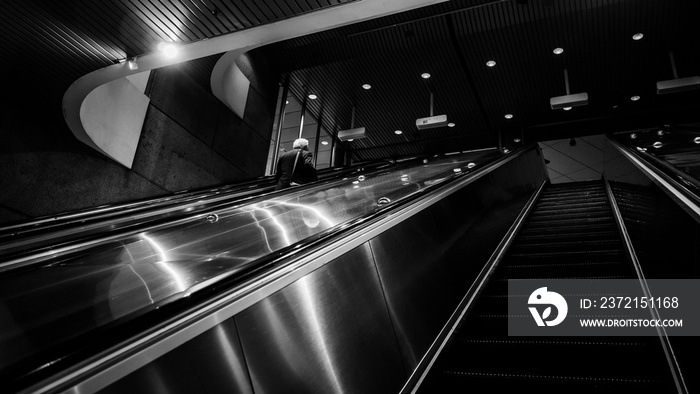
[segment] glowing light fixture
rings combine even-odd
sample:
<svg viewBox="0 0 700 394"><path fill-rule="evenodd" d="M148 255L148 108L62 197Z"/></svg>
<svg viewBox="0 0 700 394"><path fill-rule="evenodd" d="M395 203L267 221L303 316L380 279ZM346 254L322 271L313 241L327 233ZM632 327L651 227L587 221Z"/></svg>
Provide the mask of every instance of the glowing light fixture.
<svg viewBox="0 0 700 394"><path fill-rule="evenodd" d="M328 141L321 141L321 144L324 145L328 145L329 144Z"/></svg>
<svg viewBox="0 0 700 394"><path fill-rule="evenodd" d="M427 79L431 77L432 76L428 73L425 73L421 74L421 76L423 79Z"/></svg>
<svg viewBox="0 0 700 394"><path fill-rule="evenodd" d="M642 34L644 33L638 33L634 34L632 38L633 38L633 40L637 41L642 39L644 35Z"/></svg>
<svg viewBox="0 0 700 394"><path fill-rule="evenodd" d="M486 65L489 67L494 67L496 64L496 62L492 60L490 60L486 62Z"/></svg>
<svg viewBox="0 0 700 394"><path fill-rule="evenodd" d="M639 97L641 96L635 95L630 98L633 101L637 101L641 98Z"/></svg>
<svg viewBox="0 0 700 394"><path fill-rule="evenodd" d="M654 142L654 144L652 146L657 149L662 147L664 145L661 142L657 141L658 142Z"/></svg>
<svg viewBox="0 0 700 394"><path fill-rule="evenodd" d="M511 114L505 114L505 119L512 119L513 117L513 115Z"/></svg>
<svg viewBox="0 0 700 394"><path fill-rule="evenodd" d="M362 87L363 89L367 90L371 89L371 85L367 84L363 84Z"/></svg>
<svg viewBox="0 0 700 394"><path fill-rule="evenodd" d="M469 164L468 162L467 168L469 168L470 169L475 167L476 165L475 163L471 162Z"/></svg>
<svg viewBox="0 0 700 394"><path fill-rule="evenodd" d="M309 94L308 97L309 99L313 100L317 99L318 96L314 94Z"/></svg>
<svg viewBox="0 0 700 394"><path fill-rule="evenodd" d="M553 51L554 54L559 55L563 53L564 52L563 48L557 47L559 48L555 48Z"/></svg>
<svg viewBox="0 0 700 394"><path fill-rule="evenodd" d="M568 111L572 109L572 107L564 107L563 110Z"/></svg>
<svg viewBox="0 0 700 394"><path fill-rule="evenodd" d="M130 59L127 64L129 69L133 71L138 69L138 65L136 61L136 58L132 58L134 59Z"/></svg>
<svg viewBox="0 0 700 394"><path fill-rule="evenodd" d="M700 144L700 137L695 137L693 141L695 142L693 143Z"/></svg>
<svg viewBox="0 0 700 394"><path fill-rule="evenodd" d="M400 130L395 130L394 133L398 135L402 134L403 132Z"/></svg>
<svg viewBox="0 0 700 394"><path fill-rule="evenodd" d="M450 122L449 124L448 122L448 127L455 127L455 123Z"/></svg>
<svg viewBox="0 0 700 394"><path fill-rule="evenodd" d="M521 139L519 138L515 138L513 141L516 143L520 143L521 141Z"/></svg>
<svg viewBox="0 0 700 394"><path fill-rule="evenodd" d="M173 43L169 43L163 42L158 45L158 49L167 57L170 58L174 58L179 52L179 48Z"/></svg>

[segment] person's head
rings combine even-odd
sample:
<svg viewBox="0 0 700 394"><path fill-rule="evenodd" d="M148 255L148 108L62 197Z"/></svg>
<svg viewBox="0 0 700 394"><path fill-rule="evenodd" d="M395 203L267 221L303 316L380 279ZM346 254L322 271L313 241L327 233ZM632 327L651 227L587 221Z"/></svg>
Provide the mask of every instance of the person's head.
<svg viewBox="0 0 700 394"><path fill-rule="evenodd" d="M298 138L300 139L296 139L293 143L293 149L309 150L309 142L308 140L303 138Z"/></svg>

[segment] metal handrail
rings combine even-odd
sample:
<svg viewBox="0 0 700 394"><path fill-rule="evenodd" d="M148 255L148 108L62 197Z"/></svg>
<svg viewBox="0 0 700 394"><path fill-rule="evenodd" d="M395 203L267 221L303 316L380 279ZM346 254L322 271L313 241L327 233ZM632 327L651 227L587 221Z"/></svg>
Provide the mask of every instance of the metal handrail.
<svg viewBox="0 0 700 394"><path fill-rule="evenodd" d="M604 179L607 196L611 206L617 227L620 232L621 237L625 250L627 258L634 269L645 297L652 298L647 282L640 263L632 244L631 238L625 225L617 202L607 178ZM668 336L663 326L656 326L657 333L661 343L668 364L671 371L678 394L687 394L688 390L685 381ZM658 312L654 306L650 304L649 309L653 319L659 319Z"/></svg>
<svg viewBox="0 0 700 394"><path fill-rule="evenodd" d="M391 204L384 206L376 211L325 231L262 258L247 271L225 274L199 284L188 291L187 295L177 299L177 305L167 305L154 312L162 317L160 323L152 323L135 338L123 338L121 342L85 361L80 361L63 371L58 378L48 378L28 388L28 392L42 393L72 387L71 392L94 391L124 376L230 317L328 263L338 257L468 185L534 148L534 144L511 152L507 155L482 167L475 167L473 171L454 174L452 178L441 183L429 186ZM137 331L133 328L139 322L126 322L131 328L121 332Z"/></svg>
<svg viewBox="0 0 700 394"><path fill-rule="evenodd" d="M687 186L691 185L700 191L700 185L695 185L693 181L681 171L669 164L648 154L643 154L625 145L613 138L609 138L611 145L615 148L633 164L644 173L663 190L667 192L685 211L692 215L695 220L700 222L700 192L693 191Z"/></svg>

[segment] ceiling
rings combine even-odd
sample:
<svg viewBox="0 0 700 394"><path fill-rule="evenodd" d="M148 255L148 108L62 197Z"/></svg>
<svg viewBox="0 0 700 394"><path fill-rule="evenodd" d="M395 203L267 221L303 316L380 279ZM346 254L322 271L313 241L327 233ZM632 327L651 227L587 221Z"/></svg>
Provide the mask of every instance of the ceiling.
<svg viewBox="0 0 700 394"><path fill-rule="evenodd" d="M281 74L281 83L289 77L291 94L301 103L309 92L319 96L308 102L308 110L330 133L350 127L352 110L355 106L355 127L365 126L369 137L344 143L358 160L475 149L501 144L511 145L516 137L527 143L667 124L697 122L700 115L700 91L658 96L655 92L655 82L674 78L668 52L672 50L679 78L700 74L700 54L698 50L700 2L693 0L454 0L444 3L278 43L259 49ZM192 42L350 2L346 0L117 0L95 2L88 0L5 0L0 18L1 47L5 56L1 66L5 86L14 86L16 94L40 95L60 112L60 98L73 81L88 73L132 56L152 52L161 41ZM567 111L549 109L549 97L566 94L564 70L568 70L571 93L588 92L590 104ZM456 126L417 131L414 119L430 116L430 93L434 95L434 115L445 114ZM208 88L208 75L218 55L187 64L193 77ZM631 40L633 33L644 33L640 41ZM565 49L560 56L551 52L556 46ZM428 80L419 77L424 71L432 75ZM486 67L488 59L496 61L495 67ZM367 91L360 86L367 82L373 87ZM634 102L628 98L638 94L642 99Z"/></svg>
<svg viewBox="0 0 700 394"><path fill-rule="evenodd" d="M308 102L311 112L320 117L326 130L350 129L352 106L356 111L354 127L365 126L369 137L349 143L357 160L465 150L498 145L500 136L502 144L510 145L516 137L527 142L549 140L675 123L696 121L700 114L700 91L666 95L656 95L655 82L674 78L669 54L672 50L679 78L700 74L700 52L696 49L700 34L700 2L655 0L540 0L518 1L455 0L437 5L270 45L263 50L282 73L289 73L291 91L300 101L310 92L320 97ZM566 94L564 69L568 72L571 93L588 92L590 104L568 111L550 109L549 98ZM434 94L434 115L446 114L456 126L417 131L415 119L430 116L430 93ZM557 46L565 50L559 56L552 52ZM425 71L432 75L427 81L419 76ZM488 59L497 62L493 68L485 66ZM631 38L637 32L645 36L637 41ZM361 88L366 82L372 86L368 91ZM634 95L641 96L637 102L629 99Z"/></svg>

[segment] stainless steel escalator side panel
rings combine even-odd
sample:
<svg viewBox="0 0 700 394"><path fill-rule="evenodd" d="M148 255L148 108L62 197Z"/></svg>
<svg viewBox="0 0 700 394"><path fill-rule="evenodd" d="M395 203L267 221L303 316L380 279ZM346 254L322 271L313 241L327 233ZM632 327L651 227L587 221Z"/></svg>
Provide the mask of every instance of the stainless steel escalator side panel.
<svg viewBox="0 0 700 394"><path fill-rule="evenodd" d="M222 276L233 276L256 260L347 220L372 213L380 196L388 196L395 201L421 187L428 187L452 176L457 166L463 168L477 156L461 158L454 157L398 172L386 172L362 181L347 179L332 184L295 191L259 202L215 212L219 219L210 223L203 215L142 231L98 245L89 245L70 251L56 250L45 265L30 271L13 273L12 277L0 277L0 302L5 306L3 314L15 319L22 339L0 335L0 342L31 343L37 347L26 347L12 353L20 358L63 341L74 340L83 333L118 319L128 319L189 295L220 280ZM331 259L312 256L337 255L364 242L488 174L458 179L455 185L428 195L415 204L407 205L368 230L369 234L356 234L360 239L344 239L333 244L345 249L337 254L328 248L316 250L308 260L295 261L243 290L236 289L193 313L150 331L137 341L119 347L118 352L100 355L96 361L79 365L56 381L36 383L31 389L48 391L71 386L78 392L84 387L100 387L122 377L187 342L198 333L206 331L282 287L306 274L307 267L322 267ZM49 314L30 313L17 319L23 309L35 310L37 302ZM62 317L71 323L58 335L52 324L63 322ZM501 171L506 162L501 162L491 169ZM100 370L102 363L117 366ZM399 361L398 369L405 373ZM65 300L83 300L74 303Z"/></svg>
<svg viewBox="0 0 700 394"><path fill-rule="evenodd" d="M369 241L377 263L377 267L407 373L412 373L478 275L480 271L529 198L547 176L543 165L533 150L506 164L497 171L487 174L470 185L437 202L428 208ZM498 215L488 214L498 210Z"/></svg>
<svg viewBox="0 0 700 394"><path fill-rule="evenodd" d="M213 393L253 394L253 390L240 344L234 320L231 318L198 336L133 373L99 391L102 394L141 393L184 394L208 392Z"/></svg>
<svg viewBox="0 0 700 394"><path fill-rule="evenodd" d="M365 243L236 315L235 318L255 393L389 393L398 391L406 377L401 365L399 353L371 252Z"/></svg>

